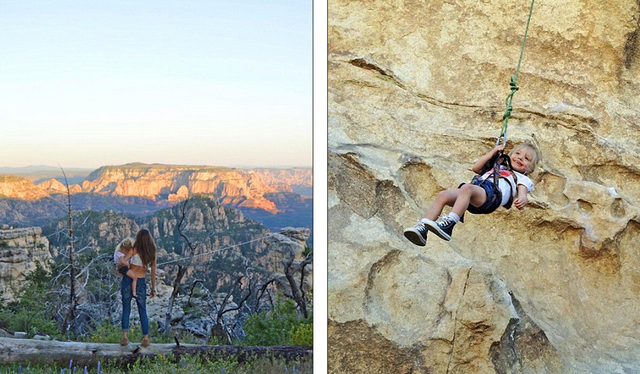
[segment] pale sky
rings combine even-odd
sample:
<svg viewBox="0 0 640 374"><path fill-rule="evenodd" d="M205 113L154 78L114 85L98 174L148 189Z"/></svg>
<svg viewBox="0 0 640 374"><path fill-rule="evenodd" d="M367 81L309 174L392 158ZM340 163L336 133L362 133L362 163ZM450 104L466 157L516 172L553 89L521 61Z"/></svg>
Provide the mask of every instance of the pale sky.
<svg viewBox="0 0 640 374"><path fill-rule="evenodd" d="M0 0L0 166L44 165L94 168L131 162L232 166L312 166L312 0L102 1L10 1Z"/></svg>

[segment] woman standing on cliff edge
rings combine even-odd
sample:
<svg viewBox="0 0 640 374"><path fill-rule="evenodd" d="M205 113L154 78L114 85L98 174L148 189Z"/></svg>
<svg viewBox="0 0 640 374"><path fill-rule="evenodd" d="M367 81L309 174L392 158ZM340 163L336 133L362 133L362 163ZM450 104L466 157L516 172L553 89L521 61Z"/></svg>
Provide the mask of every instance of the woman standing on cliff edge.
<svg viewBox="0 0 640 374"><path fill-rule="evenodd" d="M151 273L151 286L150 297L155 297L156 278L157 248L153 239L147 229L141 229L137 234L133 246L133 250L128 253L125 257L124 262L130 260L130 269L137 278L136 297L135 297L139 313L143 338L141 344L144 348L150 345L149 335L149 322L146 309L146 305L147 289L145 280L146 272L150 267ZM131 309L131 301L133 297L132 286L132 279L126 275L121 282L121 292L123 305L122 322L122 339L120 344L124 346L128 345L129 341L127 335L129 331L129 321Z"/></svg>

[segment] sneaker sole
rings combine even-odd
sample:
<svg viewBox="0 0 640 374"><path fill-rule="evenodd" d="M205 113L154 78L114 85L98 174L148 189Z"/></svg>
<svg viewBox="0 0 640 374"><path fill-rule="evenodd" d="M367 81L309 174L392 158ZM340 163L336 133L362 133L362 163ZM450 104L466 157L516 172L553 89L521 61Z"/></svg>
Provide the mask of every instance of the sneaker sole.
<svg viewBox="0 0 640 374"><path fill-rule="evenodd" d="M420 246L424 246L426 245L426 241L419 232L418 232L412 228L404 230L404 236L410 241L414 244Z"/></svg>
<svg viewBox="0 0 640 374"><path fill-rule="evenodd" d="M450 241L451 237L450 235L440 229L436 222L430 220L425 222L424 223L428 230L432 232L442 239L446 241Z"/></svg>

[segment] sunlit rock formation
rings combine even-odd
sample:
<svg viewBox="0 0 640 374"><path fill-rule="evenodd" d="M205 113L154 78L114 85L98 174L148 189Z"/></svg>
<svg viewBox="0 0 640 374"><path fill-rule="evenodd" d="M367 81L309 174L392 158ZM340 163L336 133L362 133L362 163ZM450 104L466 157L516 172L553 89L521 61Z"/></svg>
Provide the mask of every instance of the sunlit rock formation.
<svg viewBox="0 0 640 374"><path fill-rule="evenodd" d="M533 178L536 186L524 211L502 209L488 216L466 215L464 224L457 225L449 243L430 235L426 247L415 247L402 236L403 227L413 226L439 191L470 180L473 161L493 147L500 132L510 76L515 73L530 2L497 1L362 2L330 0L328 11L328 148L328 251L329 372L336 373L432 372L437 373L640 373L640 203L640 69L637 38L639 13L637 1L618 0L605 3L555 0L536 2L520 72L508 134L509 148L522 141L533 141L543 157Z"/></svg>

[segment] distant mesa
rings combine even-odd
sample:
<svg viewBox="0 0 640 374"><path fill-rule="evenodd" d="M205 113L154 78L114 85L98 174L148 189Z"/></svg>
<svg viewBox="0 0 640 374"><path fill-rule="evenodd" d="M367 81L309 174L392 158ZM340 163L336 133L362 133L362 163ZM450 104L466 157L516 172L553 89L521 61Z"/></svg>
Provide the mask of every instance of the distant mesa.
<svg viewBox="0 0 640 374"><path fill-rule="evenodd" d="M260 209L274 214L279 212L276 203L265 197L280 193L293 193L293 186L310 189L312 185L312 170L308 168L275 169L269 168L252 169L248 170L224 167L132 163L118 166L104 166L95 170L89 174L78 184L69 184L69 192L73 194L86 193L106 196L141 197L157 201L177 202L195 194L216 196L223 204L241 208ZM56 194L67 194L67 188L60 178L55 176L36 184L25 177L9 175L0 175L0 196L6 198L36 200Z"/></svg>
<svg viewBox="0 0 640 374"><path fill-rule="evenodd" d="M38 187L26 178L10 175L0 175L0 196L7 198L14 198L28 200L37 200L49 196L47 192Z"/></svg>
<svg viewBox="0 0 640 374"><path fill-rule="evenodd" d="M37 184L37 186L50 194L63 193L67 193L67 187L61 182L53 178L46 181ZM72 194L81 193L82 189L80 185L74 184L69 185L69 192Z"/></svg>

